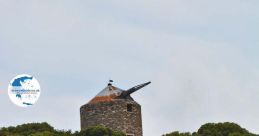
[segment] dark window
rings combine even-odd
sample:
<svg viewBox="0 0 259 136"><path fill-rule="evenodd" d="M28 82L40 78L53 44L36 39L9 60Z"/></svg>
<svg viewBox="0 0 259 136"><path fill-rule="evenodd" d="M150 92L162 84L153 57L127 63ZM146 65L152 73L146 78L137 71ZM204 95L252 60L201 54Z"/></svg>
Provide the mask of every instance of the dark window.
<svg viewBox="0 0 259 136"><path fill-rule="evenodd" d="M133 110L133 105L131 104L127 104L127 110L128 112L132 112Z"/></svg>

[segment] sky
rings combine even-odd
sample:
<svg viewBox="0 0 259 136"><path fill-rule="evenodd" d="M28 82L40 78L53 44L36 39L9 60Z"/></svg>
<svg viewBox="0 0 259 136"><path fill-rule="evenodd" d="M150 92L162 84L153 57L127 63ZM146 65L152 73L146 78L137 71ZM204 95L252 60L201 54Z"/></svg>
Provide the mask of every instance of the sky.
<svg viewBox="0 0 259 136"><path fill-rule="evenodd" d="M16 0L0 0L0 109L0 127L13 126L20 124L32 122L47 122L58 129L80 130L80 122L79 109L81 105L85 104L107 85L109 78L114 80L114 86L125 89L151 80L150 85L132 95L137 102L142 105L142 117L144 136L157 136L173 131L195 131L203 124L210 122L235 122L254 133L259 133L259 61L259 25L259 0L219 0L215 1L201 0L130 0L126 1L116 0L99 1L81 0L28 0L24 1ZM7 90L10 80L18 74L29 74L34 76L39 82L41 86L41 95L37 103L29 108L16 107L9 99Z"/></svg>

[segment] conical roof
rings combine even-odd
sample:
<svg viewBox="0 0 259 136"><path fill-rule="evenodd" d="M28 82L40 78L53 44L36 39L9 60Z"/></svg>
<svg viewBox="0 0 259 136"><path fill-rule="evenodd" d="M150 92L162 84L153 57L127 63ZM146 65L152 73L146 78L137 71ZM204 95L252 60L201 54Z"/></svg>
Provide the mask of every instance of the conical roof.
<svg viewBox="0 0 259 136"><path fill-rule="evenodd" d="M147 85L151 83L151 82L144 83L133 87L127 90L123 90L119 88L112 85L111 82L113 82L111 79L110 81L107 87L106 87L99 93L90 101L89 100L89 104L97 103L100 102L111 101L115 99L119 99L130 100L134 101L134 99L129 95L131 94Z"/></svg>
<svg viewBox="0 0 259 136"><path fill-rule="evenodd" d="M116 97L120 95L121 95L121 94L124 90L121 89L117 87L113 86L110 84L109 83L107 87L106 87L92 99L89 103L91 104L99 102L107 101L111 101L112 100Z"/></svg>

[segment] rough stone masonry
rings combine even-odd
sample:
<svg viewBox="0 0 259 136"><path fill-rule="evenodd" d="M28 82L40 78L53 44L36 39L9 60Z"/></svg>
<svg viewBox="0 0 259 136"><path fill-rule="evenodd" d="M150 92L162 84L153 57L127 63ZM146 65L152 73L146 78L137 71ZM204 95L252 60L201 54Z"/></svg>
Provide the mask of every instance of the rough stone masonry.
<svg viewBox="0 0 259 136"><path fill-rule="evenodd" d="M149 84L149 82L131 88L127 90L123 90L119 88L112 86L111 83L98 94L90 102L80 107L81 126L81 130L85 129L92 126L101 125L108 127L112 129L117 130L124 132L128 136L142 136L143 134L142 130L141 107L130 95L132 93Z"/></svg>

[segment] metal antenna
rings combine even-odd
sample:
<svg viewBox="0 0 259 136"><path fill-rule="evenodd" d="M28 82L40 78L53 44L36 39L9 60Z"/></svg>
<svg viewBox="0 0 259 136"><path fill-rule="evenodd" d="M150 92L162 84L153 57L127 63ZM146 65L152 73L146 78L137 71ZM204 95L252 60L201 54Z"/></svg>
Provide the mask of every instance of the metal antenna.
<svg viewBox="0 0 259 136"><path fill-rule="evenodd" d="M109 81L108 86L112 86L113 80L109 79Z"/></svg>

